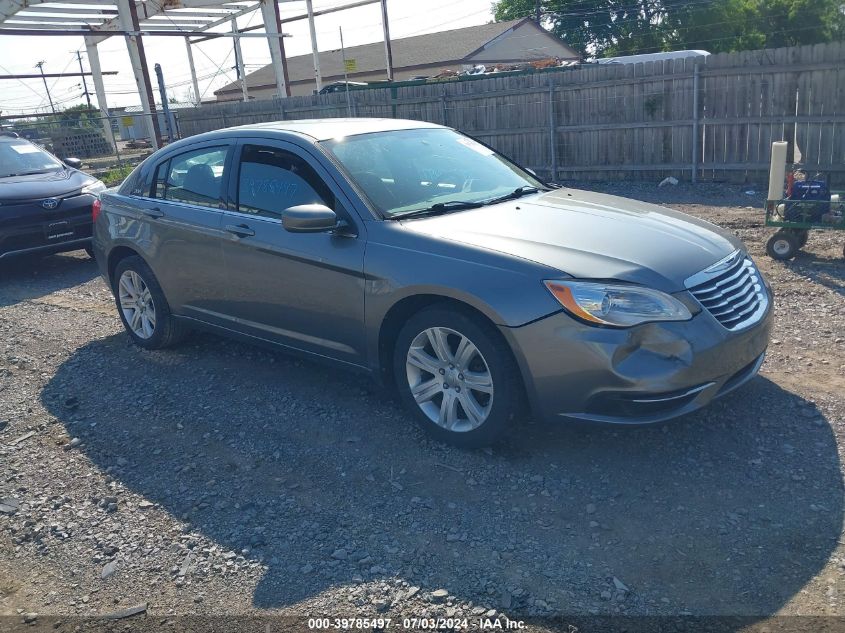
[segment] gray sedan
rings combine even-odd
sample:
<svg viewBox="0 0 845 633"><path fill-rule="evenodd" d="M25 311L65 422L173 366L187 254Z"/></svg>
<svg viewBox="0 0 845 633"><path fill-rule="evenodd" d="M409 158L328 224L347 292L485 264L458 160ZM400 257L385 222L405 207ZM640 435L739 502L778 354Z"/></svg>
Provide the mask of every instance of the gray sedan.
<svg viewBox="0 0 845 633"><path fill-rule="evenodd" d="M753 378L762 363L771 327L772 299L769 287L739 240L717 227L675 211L627 199L551 186L490 148L454 130L414 120L330 119L270 123L221 130L181 140L153 154L116 190L103 193L94 232L94 248L101 271L115 295L118 312L132 341L151 350L175 344L189 329L200 328L325 359L367 373L396 390L412 415L436 438L462 446L489 445L530 409L536 417L618 423L651 423L691 412Z"/></svg>

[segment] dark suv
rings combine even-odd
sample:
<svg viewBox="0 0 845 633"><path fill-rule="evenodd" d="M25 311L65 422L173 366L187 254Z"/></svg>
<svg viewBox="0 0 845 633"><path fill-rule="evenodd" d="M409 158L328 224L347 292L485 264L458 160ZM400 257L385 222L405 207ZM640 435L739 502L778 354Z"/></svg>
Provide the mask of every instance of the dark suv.
<svg viewBox="0 0 845 633"><path fill-rule="evenodd" d="M102 182L78 170L81 161L71 158L62 161L28 140L0 133L0 258L36 253L46 254L83 249L90 250L93 205L98 204L98 193L106 188Z"/></svg>

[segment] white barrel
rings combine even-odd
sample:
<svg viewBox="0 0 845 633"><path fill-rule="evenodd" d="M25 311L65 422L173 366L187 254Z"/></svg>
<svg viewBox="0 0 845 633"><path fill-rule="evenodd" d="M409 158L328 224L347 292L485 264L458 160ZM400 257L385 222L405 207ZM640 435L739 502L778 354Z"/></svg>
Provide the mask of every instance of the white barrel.
<svg viewBox="0 0 845 633"><path fill-rule="evenodd" d="M784 196L784 183L786 172L786 163L788 144L787 142L782 141L772 143L770 174L768 196L768 200L781 200Z"/></svg>

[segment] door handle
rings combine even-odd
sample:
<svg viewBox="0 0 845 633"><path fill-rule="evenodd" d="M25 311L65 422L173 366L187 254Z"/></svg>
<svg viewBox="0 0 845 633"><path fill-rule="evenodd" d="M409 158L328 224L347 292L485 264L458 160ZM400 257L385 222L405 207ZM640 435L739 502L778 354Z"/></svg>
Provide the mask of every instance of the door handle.
<svg viewBox="0 0 845 633"><path fill-rule="evenodd" d="M155 207L153 208L145 209L141 210L144 215L152 219L157 219L163 217L164 214L159 208Z"/></svg>
<svg viewBox="0 0 845 633"><path fill-rule="evenodd" d="M226 225L225 230L239 237L247 237L255 235L255 231L250 228L244 224L238 225Z"/></svg>

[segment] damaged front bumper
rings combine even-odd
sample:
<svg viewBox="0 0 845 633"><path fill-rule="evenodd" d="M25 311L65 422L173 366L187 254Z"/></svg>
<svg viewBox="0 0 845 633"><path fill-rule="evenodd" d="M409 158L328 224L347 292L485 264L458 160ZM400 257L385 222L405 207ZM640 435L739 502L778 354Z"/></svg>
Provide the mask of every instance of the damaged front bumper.
<svg viewBox="0 0 845 633"><path fill-rule="evenodd" d="M747 382L756 374L762 364L771 329L772 311L770 301L768 310L755 324L738 332L730 332L706 311L700 311L690 321L651 323L627 329L599 328L583 324L560 312L521 327L502 329L517 357L534 414L545 419L567 417L599 422L626 424L644 424L658 422L691 412Z"/></svg>

